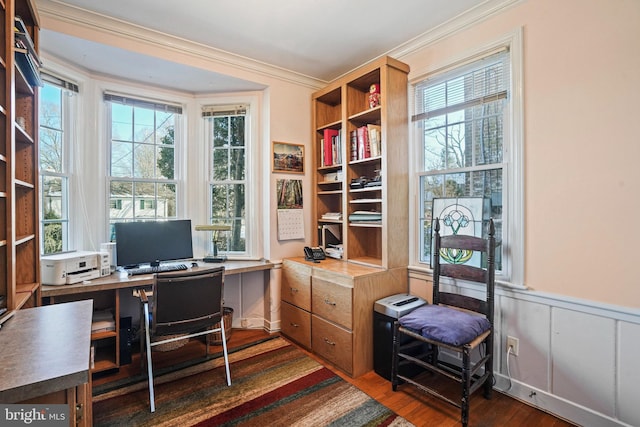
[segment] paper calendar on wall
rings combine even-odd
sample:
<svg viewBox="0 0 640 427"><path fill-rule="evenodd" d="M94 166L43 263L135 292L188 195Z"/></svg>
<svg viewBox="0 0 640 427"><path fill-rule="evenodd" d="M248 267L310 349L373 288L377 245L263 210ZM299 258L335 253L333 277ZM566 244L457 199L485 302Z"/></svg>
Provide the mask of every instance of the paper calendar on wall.
<svg viewBox="0 0 640 427"><path fill-rule="evenodd" d="M302 185L302 180L279 179L276 183L276 193L278 198L277 205L278 205L277 216L278 240L304 239L304 223L303 208Z"/></svg>
<svg viewBox="0 0 640 427"><path fill-rule="evenodd" d="M277 215L278 235L278 240L304 239L304 224L303 209L278 209Z"/></svg>

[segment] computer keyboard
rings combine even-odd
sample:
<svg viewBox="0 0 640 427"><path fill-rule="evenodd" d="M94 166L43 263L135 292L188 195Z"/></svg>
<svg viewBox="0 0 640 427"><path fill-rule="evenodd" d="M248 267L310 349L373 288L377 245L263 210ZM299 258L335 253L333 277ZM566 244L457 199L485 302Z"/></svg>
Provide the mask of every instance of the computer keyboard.
<svg viewBox="0 0 640 427"><path fill-rule="evenodd" d="M128 269L126 271L128 275L138 275L168 272L187 270L188 268L186 264L169 264L152 267L140 267Z"/></svg>

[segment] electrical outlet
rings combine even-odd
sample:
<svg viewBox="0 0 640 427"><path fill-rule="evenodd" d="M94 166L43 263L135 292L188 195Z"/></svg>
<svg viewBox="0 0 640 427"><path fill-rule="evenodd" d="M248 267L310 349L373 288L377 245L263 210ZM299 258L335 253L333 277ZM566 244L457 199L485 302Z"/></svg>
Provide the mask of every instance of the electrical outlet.
<svg viewBox="0 0 640 427"><path fill-rule="evenodd" d="M511 352L514 356L518 356L519 350L519 339L511 336L507 336L507 343L506 347L507 351L511 348Z"/></svg>

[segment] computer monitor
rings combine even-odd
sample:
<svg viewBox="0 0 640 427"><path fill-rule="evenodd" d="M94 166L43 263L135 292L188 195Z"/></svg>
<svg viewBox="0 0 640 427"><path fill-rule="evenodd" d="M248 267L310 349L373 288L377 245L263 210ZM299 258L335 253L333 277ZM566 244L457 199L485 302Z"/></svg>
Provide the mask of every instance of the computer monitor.
<svg viewBox="0 0 640 427"><path fill-rule="evenodd" d="M153 221L140 221L115 223L116 254L117 264L125 268L134 267L144 264L157 265L161 262L188 259L193 257L191 220L155 220Z"/></svg>

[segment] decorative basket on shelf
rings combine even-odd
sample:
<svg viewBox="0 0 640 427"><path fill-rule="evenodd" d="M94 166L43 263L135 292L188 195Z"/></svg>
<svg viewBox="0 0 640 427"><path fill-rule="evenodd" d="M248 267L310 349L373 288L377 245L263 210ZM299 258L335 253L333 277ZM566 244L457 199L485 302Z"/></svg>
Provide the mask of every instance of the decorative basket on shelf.
<svg viewBox="0 0 640 427"><path fill-rule="evenodd" d="M223 307L223 316L225 327L225 337L227 342L230 338L232 329L233 311L234 312L233 308L227 307ZM207 335L210 345L222 345L222 332L215 332ZM219 329L220 325L219 323L215 327Z"/></svg>

